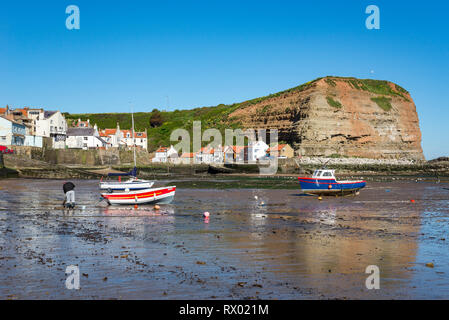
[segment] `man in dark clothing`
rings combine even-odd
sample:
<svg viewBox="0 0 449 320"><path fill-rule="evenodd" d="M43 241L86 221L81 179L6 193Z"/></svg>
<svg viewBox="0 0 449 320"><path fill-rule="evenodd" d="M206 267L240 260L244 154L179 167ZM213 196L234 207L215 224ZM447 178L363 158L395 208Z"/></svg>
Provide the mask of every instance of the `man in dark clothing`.
<svg viewBox="0 0 449 320"><path fill-rule="evenodd" d="M75 186L72 182L68 182L63 185L63 190L65 194L65 198L63 204L66 208L73 209L75 206L75 192L74 190Z"/></svg>

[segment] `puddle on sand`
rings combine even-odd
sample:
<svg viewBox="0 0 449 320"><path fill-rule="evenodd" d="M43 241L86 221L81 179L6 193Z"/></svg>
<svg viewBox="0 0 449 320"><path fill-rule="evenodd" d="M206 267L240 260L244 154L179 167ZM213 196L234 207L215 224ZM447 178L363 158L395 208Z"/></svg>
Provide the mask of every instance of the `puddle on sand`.
<svg viewBox="0 0 449 320"><path fill-rule="evenodd" d="M302 196L295 190L232 189L228 190L178 189L173 203L156 210L151 206L140 206L137 211L130 207L109 207L99 199L97 181L75 181L77 209L69 214L62 209L62 181L11 179L1 181L0 201L0 299L76 299L160 299L259 298L263 299L352 298L449 298L449 252L448 248L449 194L442 184L401 182L393 183L372 183L356 197L324 198L321 202L314 197ZM65 270L68 265L79 265L81 274L81 290L67 290ZM367 290L365 268L369 265L380 266L381 290ZM201 216L205 210L212 214L208 222ZM428 262L434 262L434 268L425 267Z"/></svg>

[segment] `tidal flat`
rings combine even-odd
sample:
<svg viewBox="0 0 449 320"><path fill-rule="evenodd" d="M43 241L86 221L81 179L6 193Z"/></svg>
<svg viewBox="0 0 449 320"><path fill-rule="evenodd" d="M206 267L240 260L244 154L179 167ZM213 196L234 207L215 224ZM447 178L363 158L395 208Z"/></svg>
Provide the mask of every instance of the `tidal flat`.
<svg viewBox="0 0 449 320"><path fill-rule="evenodd" d="M184 187L180 180L174 201L156 211L153 206L127 207L112 207L100 200L97 180L75 180L77 208L72 213L62 209L62 180L7 179L0 182L0 299L445 299L449 298L449 188L448 182L412 181L371 182L355 197L323 197L322 202L315 197L302 195L294 180L288 184L268 182L273 188L238 188L232 179L221 189L215 182L204 185L202 180L193 189L191 179ZM66 289L66 266L77 265L80 271L80 290ZM365 283L368 276L365 272L368 265L377 265L380 271L380 289L367 290ZM211 217L206 221L201 214L207 210ZM164 185L170 181L158 181Z"/></svg>

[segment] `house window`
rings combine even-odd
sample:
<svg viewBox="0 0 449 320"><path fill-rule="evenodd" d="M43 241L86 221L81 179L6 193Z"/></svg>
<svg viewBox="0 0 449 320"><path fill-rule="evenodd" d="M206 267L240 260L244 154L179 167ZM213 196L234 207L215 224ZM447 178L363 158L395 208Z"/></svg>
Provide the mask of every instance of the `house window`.
<svg viewBox="0 0 449 320"><path fill-rule="evenodd" d="M88 139L88 137L84 137L84 140L87 141Z"/></svg>

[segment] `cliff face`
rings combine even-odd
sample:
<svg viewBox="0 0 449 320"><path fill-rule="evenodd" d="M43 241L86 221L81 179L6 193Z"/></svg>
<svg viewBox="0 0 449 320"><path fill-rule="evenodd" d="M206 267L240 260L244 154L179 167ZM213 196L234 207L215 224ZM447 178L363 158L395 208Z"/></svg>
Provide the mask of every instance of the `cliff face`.
<svg viewBox="0 0 449 320"><path fill-rule="evenodd" d="M421 143L421 134L415 105L409 93L399 86L387 81L363 80L352 78L326 77L280 93L242 103L239 108L229 114L229 119L240 122L244 128L265 129L279 129L279 141L290 143L298 153L304 156L352 156L372 158L391 158L424 159Z"/></svg>

